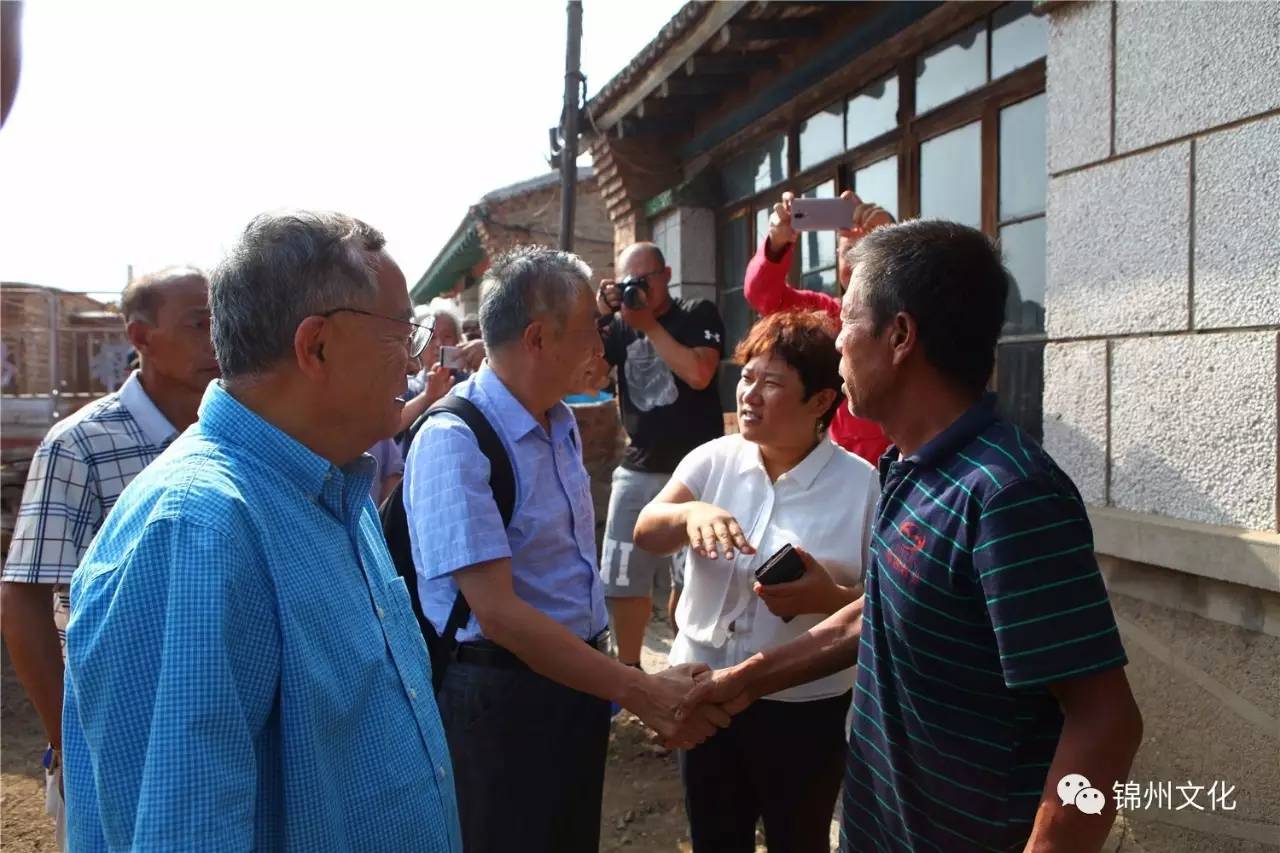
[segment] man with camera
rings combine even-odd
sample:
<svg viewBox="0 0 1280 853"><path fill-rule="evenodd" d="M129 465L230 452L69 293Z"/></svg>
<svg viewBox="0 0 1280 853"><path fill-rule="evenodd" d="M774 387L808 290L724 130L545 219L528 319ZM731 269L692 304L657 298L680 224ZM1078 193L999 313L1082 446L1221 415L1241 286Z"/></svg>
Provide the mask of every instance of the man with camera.
<svg viewBox="0 0 1280 853"><path fill-rule="evenodd" d="M724 434L723 416L715 381L723 352L724 326L716 306L710 301L672 298L669 292L671 271L657 246L643 241L626 248L617 261L623 280L602 280L597 295L606 360L617 369L622 422L631 441L614 476L600 566L620 661L637 667L651 605L651 592L656 571L671 571L671 557L659 557L634 548L632 533L640 510L658 494L682 458L695 447Z"/></svg>

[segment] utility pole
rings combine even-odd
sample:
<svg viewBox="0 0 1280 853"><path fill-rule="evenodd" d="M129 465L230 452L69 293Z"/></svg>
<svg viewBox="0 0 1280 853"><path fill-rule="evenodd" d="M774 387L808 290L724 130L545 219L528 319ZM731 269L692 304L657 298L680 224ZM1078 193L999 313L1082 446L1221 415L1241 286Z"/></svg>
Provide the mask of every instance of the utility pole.
<svg viewBox="0 0 1280 853"><path fill-rule="evenodd" d="M562 114L561 131L563 146L560 156L561 186L561 210L559 240L559 249L572 252L574 240L578 144L581 83L580 62L580 48L582 29L582 0L569 0L567 8L568 18L568 30L564 87L564 109Z"/></svg>

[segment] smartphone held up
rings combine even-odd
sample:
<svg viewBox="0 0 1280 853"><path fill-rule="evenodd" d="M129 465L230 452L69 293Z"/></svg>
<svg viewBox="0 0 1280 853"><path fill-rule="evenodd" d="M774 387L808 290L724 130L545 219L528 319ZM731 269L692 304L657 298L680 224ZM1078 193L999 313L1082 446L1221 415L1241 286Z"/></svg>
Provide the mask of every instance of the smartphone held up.
<svg viewBox="0 0 1280 853"><path fill-rule="evenodd" d="M854 196L844 198L821 198L817 199L797 198L791 202L791 225L795 231L833 231L850 228L853 223L857 200Z"/></svg>

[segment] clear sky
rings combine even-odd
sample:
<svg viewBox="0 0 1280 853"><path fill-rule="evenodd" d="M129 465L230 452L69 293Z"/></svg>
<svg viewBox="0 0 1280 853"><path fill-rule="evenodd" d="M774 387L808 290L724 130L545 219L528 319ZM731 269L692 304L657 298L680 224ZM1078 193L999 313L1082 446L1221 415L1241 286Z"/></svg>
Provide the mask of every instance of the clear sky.
<svg viewBox="0 0 1280 853"><path fill-rule="evenodd" d="M555 0L346 0L199 0L187 2L28 0L23 16L23 75L14 107L0 135L0 278L92 292L119 292L131 263L137 273L176 262L212 266L254 213L277 207L326 207L354 214L383 230L411 285L417 280L473 203L489 190L547 172L548 128L557 123L563 96L566 4ZM644 46L683 4L674 0L585 0L582 57L590 94L594 94Z"/></svg>

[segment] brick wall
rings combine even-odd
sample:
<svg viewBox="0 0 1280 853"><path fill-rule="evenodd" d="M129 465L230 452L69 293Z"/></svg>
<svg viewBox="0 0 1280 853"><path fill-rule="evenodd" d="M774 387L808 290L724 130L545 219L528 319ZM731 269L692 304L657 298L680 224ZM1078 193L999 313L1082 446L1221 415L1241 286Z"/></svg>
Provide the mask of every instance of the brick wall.
<svg viewBox="0 0 1280 853"><path fill-rule="evenodd" d="M519 244L558 245L560 216L560 189L559 185L501 201L485 203L489 219L481 225L481 238L490 258ZM575 212L575 252L591 267L597 278L611 277L613 269L613 230L593 178L579 182Z"/></svg>

